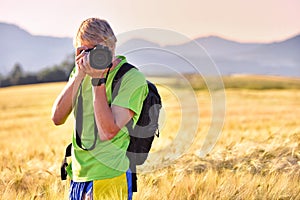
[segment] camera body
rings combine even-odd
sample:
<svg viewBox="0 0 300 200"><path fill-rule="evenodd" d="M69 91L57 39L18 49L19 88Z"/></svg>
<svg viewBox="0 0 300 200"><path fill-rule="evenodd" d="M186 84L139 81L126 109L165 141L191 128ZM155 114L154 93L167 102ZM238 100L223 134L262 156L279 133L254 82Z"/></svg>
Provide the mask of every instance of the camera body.
<svg viewBox="0 0 300 200"><path fill-rule="evenodd" d="M97 46L92 49L85 50L85 52L89 52L89 56L90 66L93 68L97 69L102 70L108 67L112 62L112 53L109 49L108 47L98 44Z"/></svg>

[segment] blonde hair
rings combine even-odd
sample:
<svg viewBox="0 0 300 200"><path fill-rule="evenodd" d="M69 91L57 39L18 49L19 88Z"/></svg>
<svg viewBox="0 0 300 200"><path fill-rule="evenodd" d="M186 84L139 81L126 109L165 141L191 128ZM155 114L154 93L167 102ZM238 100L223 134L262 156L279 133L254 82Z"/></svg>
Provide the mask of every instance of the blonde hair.
<svg viewBox="0 0 300 200"><path fill-rule="evenodd" d="M90 43L96 44L100 44L100 43L106 46L113 52L115 51L116 44L117 40L112 29L107 21L102 19L96 18L91 18L84 20L79 27L75 38L74 39L74 44L75 48L79 47L79 46L82 41L86 41Z"/></svg>

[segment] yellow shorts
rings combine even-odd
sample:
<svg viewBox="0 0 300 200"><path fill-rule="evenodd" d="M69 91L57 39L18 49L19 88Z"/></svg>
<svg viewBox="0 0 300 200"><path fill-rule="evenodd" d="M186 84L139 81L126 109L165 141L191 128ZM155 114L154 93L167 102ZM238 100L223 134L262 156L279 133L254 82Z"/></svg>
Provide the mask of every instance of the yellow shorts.
<svg viewBox="0 0 300 200"><path fill-rule="evenodd" d="M70 187L69 200L83 200L81 199L88 200L112 200L110 199L119 200L132 200L132 177L129 169L127 172L119 176L113 178L100 180L96 180L87 182L77 182L71 181Z"/></svg>
<svg viewBox="0 0 300 200"><path fill-rule="evenodd" d="M109 200L114 199L127 200L128 198L128 189L126 176L125 172L123 175L113 178L110 179L98 180L93 181L93 198L94 200L98 200L109 199Z"/></svg>

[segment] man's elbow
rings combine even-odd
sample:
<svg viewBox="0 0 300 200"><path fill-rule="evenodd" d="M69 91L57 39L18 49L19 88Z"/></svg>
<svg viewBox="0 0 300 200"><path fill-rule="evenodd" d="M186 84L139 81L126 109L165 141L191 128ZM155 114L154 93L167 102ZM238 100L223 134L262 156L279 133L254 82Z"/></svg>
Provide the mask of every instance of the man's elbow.
<svg viewBox="0 0 300 200"><path fill-rule="evenodd" d="M65 120L60 118L54 114L52 116L52 120L54 124L54 125L58 126L64 124Z"/></svg>
<svg viewBox="0 0 300 200"><path fill-rule="evenodd" d="M101 141L107 141L112 139L116 136L112 134L100 134L100 136L99 136Z"/></svg>
<svg viewBox="0 0 300 200"><path fill-rule="evenodd" d="M115 130L108 131L104 133L100 134L99 135L101 141L105 141L113 139L118 133L120 129L113 129Z"/></svg>
<svg viewBox="0 0 300 200"><path fill-rule="evenodd" d="M112 137L108 135L101 134L100 136L99 136L101 141L107 141L112 139L114 137Z"/></svg>

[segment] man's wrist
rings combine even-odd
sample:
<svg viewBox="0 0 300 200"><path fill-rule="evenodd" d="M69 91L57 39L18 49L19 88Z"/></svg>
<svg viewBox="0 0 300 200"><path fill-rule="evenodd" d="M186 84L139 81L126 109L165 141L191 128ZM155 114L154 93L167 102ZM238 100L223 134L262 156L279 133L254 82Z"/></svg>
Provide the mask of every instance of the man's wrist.
<svg viewBox="0 0 300 200"><path fill-rule="evenodd" d="M85 77L87 75L83 74L76 73L71 79L77 82L82 82L82 81Z"/></svg>
<svg viewBox="0 0 300 200"><path fill-rule="evenodd" d="M92 78L91 80L91 84L94 86L100 86L104 84L105 84L106 80L105 78Z"/></svg>
<svg viewBox="0 0 300 200"><path fill-rule="evenodd" d="M105 76L105 70L97 70L97 72L95 72L91 74L90 73L91 78L104 78Z"/></svg>

